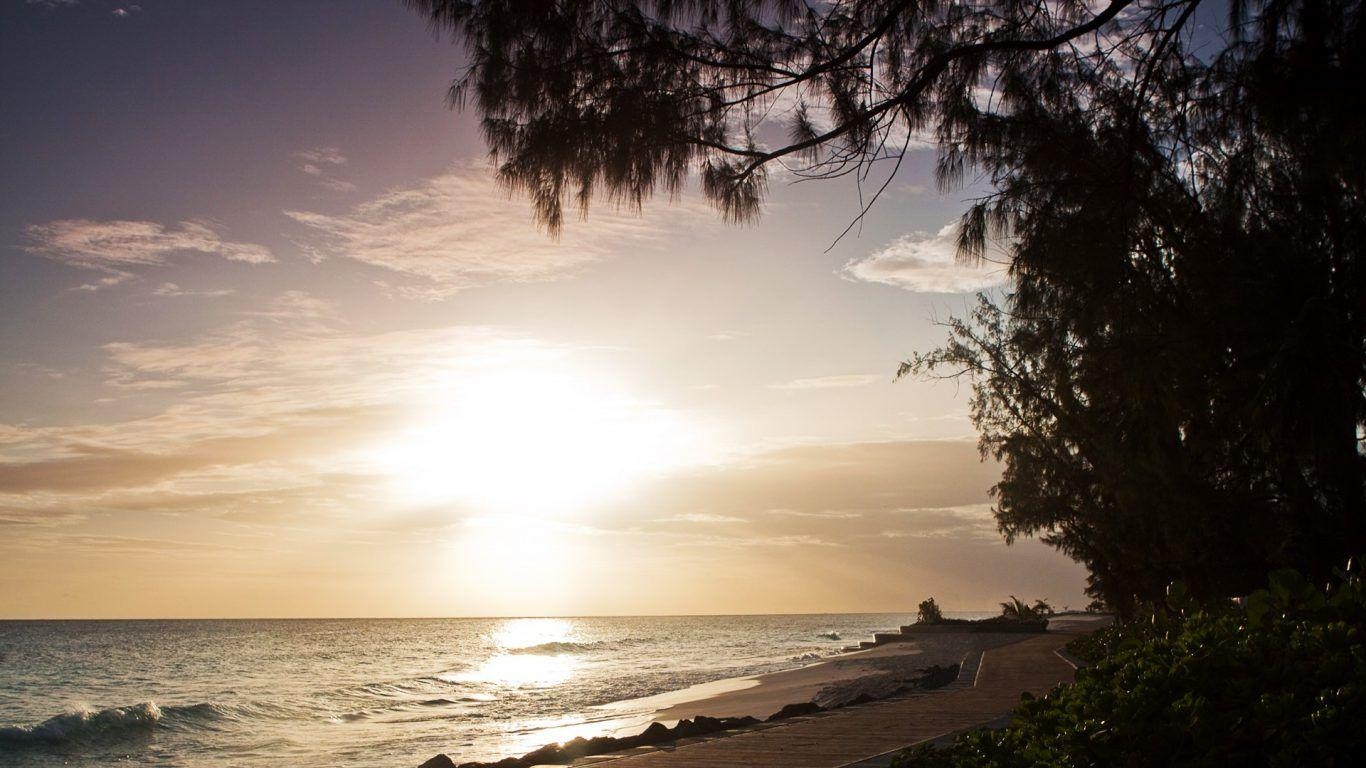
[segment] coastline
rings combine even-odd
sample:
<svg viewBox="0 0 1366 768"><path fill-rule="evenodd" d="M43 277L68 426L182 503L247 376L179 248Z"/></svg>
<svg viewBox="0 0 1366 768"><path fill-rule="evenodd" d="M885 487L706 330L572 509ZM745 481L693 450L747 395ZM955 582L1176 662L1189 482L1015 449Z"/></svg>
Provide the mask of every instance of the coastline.
<svg viewBox="0 0 1366 768"><path fill-rule="evenodd" d="M954 681L962 663L987 651L1020 642L1031 636L1018 633L963 633L934 634L868 649L841 653L798 668L757 675L717 680L651 696L609 703L593 708L598 716L576 725L541 731L545 746L527 754L487 763L461 763L441 754L422 764L423 768L445 768L462 765L499 766L504 768L560 762L563 755L572 758L650 748L654 745L714 736L791 717L889 698L911 691L925 694Z"/></svg>
<svg viewBox="0 0 1366 768"><path fill-rule="evenodd" d="M812 703L828 708L842 705L862 695L877 699L890 695L901 685L916 678L919 671L933 666L946 667L961 663L968 657L989 649L1018 642L1026 636L1009 633L954 633L925 637L832 656L798 668L753 676L717 681L643 699L607 705L626 708L647 701L657 702L658 706L652 721L668 724L698 716L767 718L789 705Z"/></svg>

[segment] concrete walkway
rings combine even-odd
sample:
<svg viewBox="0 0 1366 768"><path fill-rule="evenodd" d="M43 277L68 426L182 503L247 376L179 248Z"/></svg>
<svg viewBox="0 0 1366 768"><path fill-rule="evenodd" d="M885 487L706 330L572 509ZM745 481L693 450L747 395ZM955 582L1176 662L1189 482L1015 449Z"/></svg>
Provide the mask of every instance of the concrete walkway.
<svg viewBox="0 0 1366 768"><path fill-rule="evenodd" d="M1019 702L1021 693L1043 694L1059 683L1072 681L1074 667L1057 653L1069 639L1100 626L1096 622L1060 620L1058 629L983 653L974 677L968 664L960 681L946 690L860 705L716 737L669 746L644 748L630 753L586 758L575 765L604 764L602 768L840 768L886 764L889 755L915 744L1003 719Z"/></svg>

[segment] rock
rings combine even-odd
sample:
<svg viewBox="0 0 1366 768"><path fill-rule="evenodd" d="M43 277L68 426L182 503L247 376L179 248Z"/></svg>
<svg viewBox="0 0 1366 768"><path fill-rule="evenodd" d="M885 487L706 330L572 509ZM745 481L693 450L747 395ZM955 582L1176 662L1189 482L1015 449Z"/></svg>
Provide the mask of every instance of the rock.
<svg viewBox="0 0 1366 768"><path fill-rule="evenodd" d="M465 763L458 766L443 754L431 759L419 768L525 768L545 764L567 764L580 757L605 754L623 749L668 742L683 738L756 724L760 721L752 717L728 718L714 718L699 716L691 720L682 720L672 729L658 722L652 723L638 735L620 738L606 737L585 738L577 737L561 745L551 744L519 757L511 757L492 763Z"/></svg>
<svg viewBox="0 0 1366 768"><path fill-rule="evenodd" d="M942 687L955 681L959 675L960 667L957 663L946 667L936 665L925 670L925 674L916 682L919 687L925 689L932 689Z"/></svg>
<svg viewBox="0 0 1366 768"><path fill-rule="evenodd" d="M615 739L611 737L595 737L586 742L584 755L593 755L604 754L626 746L621 743L627 741L627 739Z"/></svg>
<svg viewBox="0 0 1366 768"><path fill-rule="evenodd" d="M814 702L805 702L786 705L776 713L766 719L770 722L822 712L825 708Z"/></svg>
<svg viewBox="0 0 1366 768"><path fill-rule="evenodd" d="M670 729L661 723L657 722L652 722L637 738L640 744L655 743L665 740L671 735Z"/></svg>

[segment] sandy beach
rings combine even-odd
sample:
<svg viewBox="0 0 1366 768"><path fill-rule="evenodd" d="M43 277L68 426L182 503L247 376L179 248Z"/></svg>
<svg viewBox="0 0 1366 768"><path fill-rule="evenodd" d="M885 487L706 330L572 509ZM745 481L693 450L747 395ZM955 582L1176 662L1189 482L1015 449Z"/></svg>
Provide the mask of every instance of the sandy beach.
<svg viewBox="0 0 1366 768"><path fill-rule="evenodd" d="M555 735L560 742L572 737L608 736L625 740L619 744L588 745L584 755L616 753L614 760L629 754L647 762L657 762L658 744L672 742L674 748L721 741L761 739L765 750L781 755L789 742L807 744L800 735L809 720L828 737L848 742L840 748L864 757L880 754L863 741L875 742L885 750L988 721L1007 712L1024 690L1040 693L1055 683L1070 680L1073 664L1060 652L1067 638L1092 631L1110 620L1106 617L1072 616L1058 618L1047 633L952 633L927 635L866 650L841 654L797 669L716 681L658 695L598 706L600 717ZM631 743L644 728L684 727L701 718L733 719L737 726L713 722L723 733L690 733L678 738ZM930 666L947 667L963 665L959 679L944 687L925 691L928 695L903 695ZM811 702L826 711L814 720L804 717L762 722L786 707ZM544 763L556 755L546 752L521 759ZM719 745L708 749L748 751L746 745ZM862 721L886 716L892 719L872 726ZM881 714L853 704L871 703ZM893 713L904 709L910 720Z"/></svg>
<svg viewBox="0 0 1366 768"><path fill-rule="evenodd" d="M790 704L813 702L827 707L840 704L865 693L881 699L917 676L921 670L936 665L945 667L963 662L966 657L988 649L1020 641L1025 637L1019 634L962 634L930 636L913 641L893 643L867 650L842 654L801 668L734 680L728 690L698 686L662 696L655 720L667 723L700 715L715 717L751 716L764 719Z"/></svg>
<svg viewBox="0 0 1366 768"><path fill-rule="evenodd" d="M550 734L559 739L591 734L621 737L637 734L653 721L671 726L682 720L702 716L719 718L752 716L763 720L791 704L814 702L824 707L838 706L863 694L882 699L918 676L923 669L935 665L947 667L992 648L1013 644L1030 636L1016 633L965 633L930 635L910 641L892 643L868 650L838 654L803 667L766 674L713 681L670 692L598 706L599 715L588 728L581 725ZM630 714L644 711L653 715Z"/></svg>

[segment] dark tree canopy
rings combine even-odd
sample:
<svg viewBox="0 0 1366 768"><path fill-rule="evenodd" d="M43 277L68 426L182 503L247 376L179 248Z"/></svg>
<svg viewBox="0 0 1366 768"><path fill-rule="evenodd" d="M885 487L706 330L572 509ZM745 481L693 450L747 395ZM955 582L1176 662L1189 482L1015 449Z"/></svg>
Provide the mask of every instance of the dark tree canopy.
<svg viewBox="0 0 1366 768"><path fill-rule="evenodd" d="M410 1L436 24L459 35L470 51L470 68L452 87L452 101L474 100L504 183L531 196L544 223L558 229L566 205L586 208L595 197L636 207L657 188L676 194L692 173L727 219L748 220L760 211L767 168L780 162L800 174L827 178L897 161L917 139L938 145L940 185L952 188L970 171L983 173L993 190L969 209L959 229L962 258L978 258L993 240L1009 253L1013 290L951 324L949 344L906 363L903 373L971 376L982 449L1006 466L996 491L998 524L1007 538L1038 534L1091 568L1093 592L1117 607L1160 598L1169 580L1182 578L1197 596L1220 597L1249 590L1282 564L1322 577L1349 555L1365 552L1366 284L1360 257L1366 238L1366 49L1359 2L1351 0L1239 0L1215 9L1226 30L1194 34L1202 0L1115 0L1106 6L1061 0L774 2Z"/></svg>
<svg viewBox="0 0 1366 768"><path fill-rule="evenodd" d="M1094 591L1118 607L1160 598L1168 582L1179 578L1205 599L1248 592L1275 566L1293 566L1321 578L1366 547L1363 455L1366 293L1361 257L1366 235L1366 160L1359 137L1366 135L1366 61L1359 3L1310 1L1262 9L1252 35L1203 62L1186 58L1155 62L1150 72L1087 71L1081 85L1030 88L1033 97L969 135L998 190L967 213L965 231L1010 234L1014 290L1003 307L983 301L974 317L953 322L949 346L910 361L907 371L964 370L977 378L973 410L984 448L1007 467L996 492L998 523L1007 537L1038 534L1091 567Z"/></svg>
<svg viewBox="0 0 1366 768"><path fill-rule="evenodd" d="M914 137L930 133L952 142L962 133L982 87L1002 72L1027 71L1060 52L1107 45L1093 35L1128 9L1151 27L1172 14L1173 4L1146 0L1116 0L1096 13L1081 0L952 2L888 0L819 3L796 0L661 0L657 2L536 0L405 0L466 44L471 64L450 90L451 103L462 106L472 99L505 185L531 196L542 223L557 231L567 204L585 209L596 196L635 207L657 189L677 194L691 172L699 174L704 192L728 220L748 220L758 215L772 163L789 162L800 173L827 176L859 171L870 162L899 158ZM962 173L955 157L945 168L946 181Z"/></svg>

